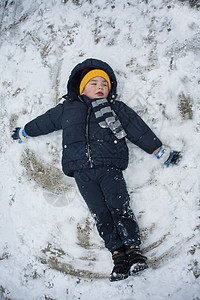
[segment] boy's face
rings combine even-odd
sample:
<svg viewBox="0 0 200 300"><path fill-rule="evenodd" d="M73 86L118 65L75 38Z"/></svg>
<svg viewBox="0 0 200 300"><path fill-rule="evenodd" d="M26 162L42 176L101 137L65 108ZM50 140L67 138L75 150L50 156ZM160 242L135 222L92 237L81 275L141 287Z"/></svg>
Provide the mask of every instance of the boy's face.
<svg viewBox="0 0 200 300"><path fill-rule="evenodd" d="M107 98L109 93L108 84L106 80L104 78L100 77L94 77L87 83L84 89L82 94L85 95L91 99L98 98Z"/></svg>

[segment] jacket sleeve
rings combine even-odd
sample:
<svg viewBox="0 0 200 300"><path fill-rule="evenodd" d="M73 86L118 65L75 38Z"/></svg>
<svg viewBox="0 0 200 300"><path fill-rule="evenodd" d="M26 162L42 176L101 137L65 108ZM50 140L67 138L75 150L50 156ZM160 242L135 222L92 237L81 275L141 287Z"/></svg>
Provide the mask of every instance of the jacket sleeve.
<svg viewBox="0 0 200 300"><path fill-rule="evenodd" d="M123 127L127 134L127 138L133 143L148 153L151 154L158 148L163 144L148 126L141 118L137 113L124 103L120 102L119 108L118 112L116 112L121 123Z"/></svg>
<svg viewBox="0 0 200 300"><path fill-rule="evenodd" d="M25 131L29 136L34 137L41 135L44 135L60 129L62 128L61 124L63 111L63 104L58 104L57 106L49 110L45 113L39 116L31 121L25 125Z"/></svg>

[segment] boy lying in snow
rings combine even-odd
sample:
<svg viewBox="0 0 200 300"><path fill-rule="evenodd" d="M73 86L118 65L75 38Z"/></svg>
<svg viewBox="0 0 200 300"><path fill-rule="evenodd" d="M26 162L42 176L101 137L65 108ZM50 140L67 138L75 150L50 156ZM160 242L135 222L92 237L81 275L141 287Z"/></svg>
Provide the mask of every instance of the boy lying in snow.
<svg viewBox="0 0 200 300"><path fill-rule="evenodd" d="M95 59L87 59L72 70L68 83L68 94L63 97L65 101L29 122L22 128L15 128L12 135L13 139L22 142L28 137L35 137L62 129L63 133L62 141L63 149L62 164L63 172L68 176L73 176L81 194L94 217L99 234L104 241L107 249L111 252L114 263L114 267L109 278L112 281L122 280L148 267L146 260L140 249L141 244L139 230L135 217L130 207L130 199L123 176L122 171L126 169L128 164L128 151L126 138L151 155L153 152L163 165L177 164L181 158L180 153L162 145L162 143L140 117L124 103L116 100L116 91L117 83L115 75L111 67L105 62Z"/></svg>

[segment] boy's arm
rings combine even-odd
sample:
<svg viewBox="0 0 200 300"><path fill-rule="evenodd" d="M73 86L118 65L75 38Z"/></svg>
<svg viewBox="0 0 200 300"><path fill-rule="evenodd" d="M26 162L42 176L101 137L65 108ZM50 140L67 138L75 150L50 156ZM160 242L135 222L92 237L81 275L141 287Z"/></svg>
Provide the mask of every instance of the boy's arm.
<svg viewBox="0 0 200 300"><path fill-rule="evenodd" d="M60 129L62 128L61 124L63 109L63 104L58 104L57 106L49 110L45 113L41 115L29 122L22 128L18 127L13 130L12 138L19 141L19 143L20 143L26 140L29 136L34 137L36 137L40 135L44 135Z"/></svg>
<svg viewBox="0 0 200 300"><path fill-rule="evenodd" d="M24 126L25 131L28 136L37 137L35 136L44 135L60 129L62 128L61 124L63 109L63 104L58 104L57 106L49 110L45 113L39 116L28 123Z"/></svg>
<svg viewBox="0 0 200 300"><path fill-rule="evenodd" d="M124 103L122 102L121 101L117 111L116 112L121 123L123 127L127 134L127 138L133 143L148 153L151 154L162 146L162 142L160 140L153 132L146 123L142 120L138 114Z"/></svg>
<svg viewBox="0 0 200 300"><path fill-rule="evenodd" d="M126 103L121 102L120 105L121 106L117 114L123 127L127 134L127 138L132 142L138 146L149 154L154 153L157 158L163 165L168 167L170 163L174 165L178 164L182 157L181 153L178 151L174 151L167 147L161 144L162 143L148 126L137 114L137 113L125 104Z"/></svg>

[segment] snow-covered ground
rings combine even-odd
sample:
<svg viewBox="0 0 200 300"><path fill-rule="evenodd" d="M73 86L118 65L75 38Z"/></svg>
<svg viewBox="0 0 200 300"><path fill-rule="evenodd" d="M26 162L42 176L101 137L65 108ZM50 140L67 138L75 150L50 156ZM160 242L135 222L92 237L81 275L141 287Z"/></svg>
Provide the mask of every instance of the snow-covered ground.
<svg viewBox="0 0 200 300"><path fill-rule="evenodd" d="M200 300L200 223L199 218L200 136L200 9L189 5L188 1L176 1L152 0L148 1L100 0L83 1L39 0L2 0L0 4L0 64L1 68L0 107L1 129L0 152L0 299L25 300L105 299L112 300L159 300L163 299L184 300ZM72 179L63 175L61 171L61 131L43 137L28 139L27 143L19 144L11 140L11 131L17 126L22 126L30 120L58 103L66 92L66 83L73 66L89 57L101 59L109 63L117 74L119 97L139 113L163 142L173 149L182 151L183 159L178 167L163 168L156 159L129 143L130 153L130 167L124 172L131 197L131 204L141 229L142 247L149 260L149 269L139 275L120 282L110 283L107 278L112 268L111 255L105 248L97 233L94 222Z"/></svg>

